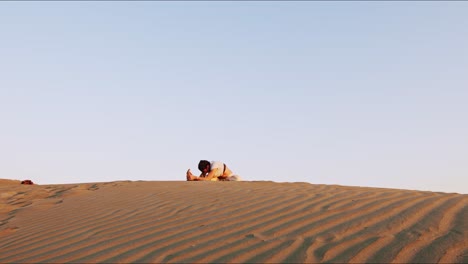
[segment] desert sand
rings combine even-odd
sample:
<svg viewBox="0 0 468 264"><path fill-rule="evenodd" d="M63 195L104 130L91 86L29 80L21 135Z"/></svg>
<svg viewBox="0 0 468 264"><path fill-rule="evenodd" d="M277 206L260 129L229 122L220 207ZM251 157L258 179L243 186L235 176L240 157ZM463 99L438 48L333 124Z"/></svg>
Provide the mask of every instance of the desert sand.
<svg viewBox="0 0 468 264"><path fill-rule="evenodd" d="M128 181L97 183L50 185L21 185L19 181L0 180L0 263L54 263L73 262L88 263L101 262L116 263L143 262L238 263L319 263L323 262L384 263L468 263L468 195L462 194L393 189L323 185L305 183L245 182Z"/></svg>

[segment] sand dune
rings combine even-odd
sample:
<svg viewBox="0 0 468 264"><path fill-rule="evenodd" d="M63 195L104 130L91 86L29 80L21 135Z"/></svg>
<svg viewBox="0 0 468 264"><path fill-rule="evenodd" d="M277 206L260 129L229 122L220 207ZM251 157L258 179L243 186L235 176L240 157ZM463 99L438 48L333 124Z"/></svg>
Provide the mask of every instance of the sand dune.
<svg viewBox="0 0 468 264"><path fill-rule="evenodd" d="M269 263L369 262L376 263L468 263L468 195L391 189L319 185L304 183L245 182L118 182L58 185L20 185L18 181L0 180L0 263L124 262Z"/></svg>

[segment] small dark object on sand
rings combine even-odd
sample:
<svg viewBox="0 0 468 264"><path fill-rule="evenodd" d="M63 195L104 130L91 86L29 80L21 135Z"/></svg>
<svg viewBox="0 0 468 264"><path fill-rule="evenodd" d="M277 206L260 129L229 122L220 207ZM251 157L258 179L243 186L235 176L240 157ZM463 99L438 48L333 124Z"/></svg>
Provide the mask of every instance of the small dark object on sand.
<svg viewBox="0 0 468 264"><path fill-rule="evenodd" d="M25 180L21 181L21 184L31 185L35 184L30 180Z"/></svg>

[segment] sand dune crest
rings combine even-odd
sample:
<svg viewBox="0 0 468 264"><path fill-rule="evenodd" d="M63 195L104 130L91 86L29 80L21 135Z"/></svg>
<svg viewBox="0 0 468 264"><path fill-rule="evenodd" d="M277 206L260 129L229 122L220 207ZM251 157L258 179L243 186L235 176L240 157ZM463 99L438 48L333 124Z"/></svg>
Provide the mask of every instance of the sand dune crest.
<svg viewBox="0 0 468 264"><path fill-rule="evenodd" d="M20 185L18 181L0 180L0 263L17 263L108 262L166 262L266 263L377 262L468 263L468 236L466 227L468 195L391 189L354 187L300 183L248 182L120 182L54 185Z"/></svg>

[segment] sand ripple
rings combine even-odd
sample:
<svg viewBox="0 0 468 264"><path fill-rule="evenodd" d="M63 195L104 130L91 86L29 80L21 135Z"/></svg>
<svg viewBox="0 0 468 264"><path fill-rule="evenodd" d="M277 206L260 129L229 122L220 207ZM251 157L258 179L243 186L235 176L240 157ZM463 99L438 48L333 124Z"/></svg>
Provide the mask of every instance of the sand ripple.
<svg viewBox="0 0 468 264"><path fill-rule="evenodd" d="M323 262L422 263L468 263L468 237L466 224L468 217L468 195L391 189L319 185L303 183L244 182L119 182L39 186L26 186L0 181L0 263L58 263L69 262L92 263L101 262L114 263L118 262L229 263L315 263Z"/></svg>

